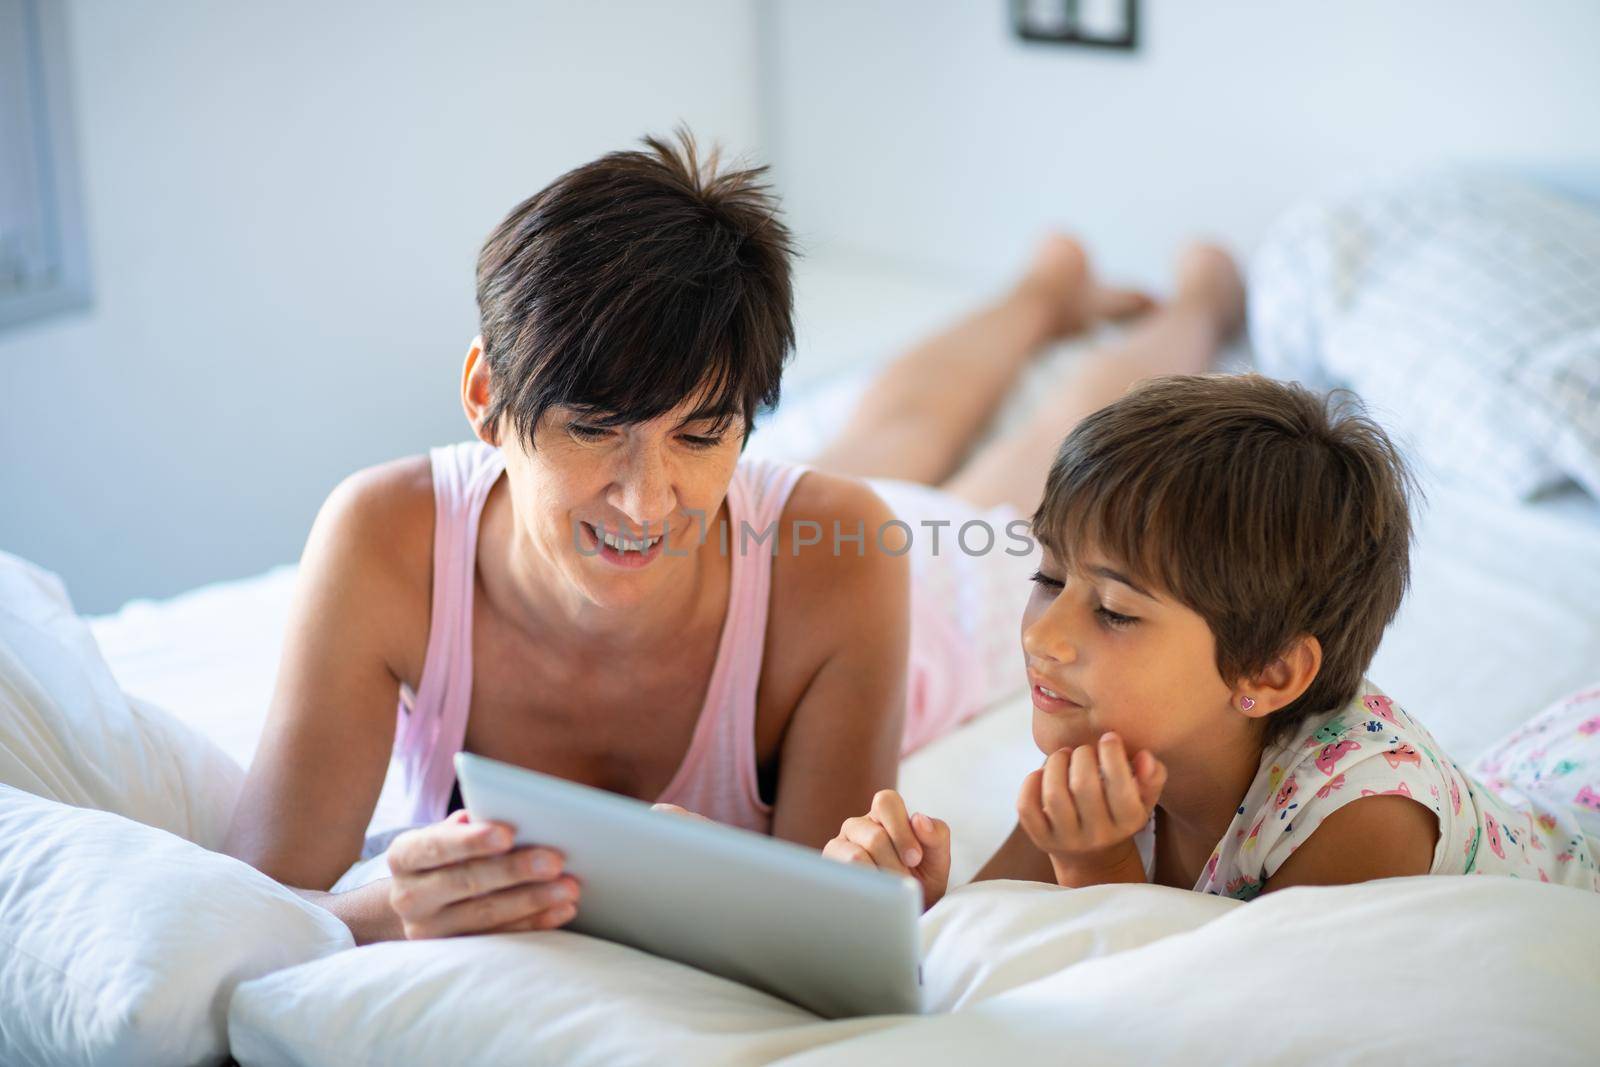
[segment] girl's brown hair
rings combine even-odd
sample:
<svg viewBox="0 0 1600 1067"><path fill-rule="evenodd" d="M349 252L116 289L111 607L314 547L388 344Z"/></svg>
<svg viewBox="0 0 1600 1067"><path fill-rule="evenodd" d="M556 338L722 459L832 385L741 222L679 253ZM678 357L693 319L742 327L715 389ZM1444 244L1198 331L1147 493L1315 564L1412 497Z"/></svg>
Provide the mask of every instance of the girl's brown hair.
<svg viewBox="0 0 1600 1067"><path fill-rule="evenodd" d="M1418 488L1398 449L1349 392L1322 396L1303 387L1254 375L1171 376L1147 383L1082 421L1060 446L1033 522L1034 534L1069 568L1073 555L1090 545L1205 618L1215 639L1217 670L1229 685L1262 671L1301 635L1315 636L1323 651L1321 668L1304 695L1269 718L1267 742L1280 741L1301 718L1353 700L1388 624L1399 608L1409 581L1410 503Z"/></svg>

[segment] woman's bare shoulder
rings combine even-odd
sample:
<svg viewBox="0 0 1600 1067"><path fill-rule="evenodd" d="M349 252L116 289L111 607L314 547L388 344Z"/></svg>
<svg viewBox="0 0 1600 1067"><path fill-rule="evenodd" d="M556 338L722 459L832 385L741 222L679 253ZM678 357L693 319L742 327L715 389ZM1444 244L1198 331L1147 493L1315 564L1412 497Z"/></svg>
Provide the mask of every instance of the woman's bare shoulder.
<svg viewBox="0 0 1600 1067"><path fill-rule="evenodd" d="M361 469L345 477L330 493L322 510L343 527L354 527L363 533L386 529L393 535L414 534L419 526L431 534L434 506L431 460L426 454L400 458Z"/></svg>
<svg viewBox="0 0 1600 1067"><path fill-rule="evenodd" d="M314 524L301 561L302 581L313 598L319 602L346 601L342 611L356 614L382 633L383 656L402 675L420 671L420 663L414 663L425 645L428 614L431 609L432 549L435 510L430 459L425 455L402 458L359 470L343 479L327 497Z"/></svg>
<svg viewBox="0 0 1600 1067"><path fill-rule="evenodd" d="M379 565L386 570L398 564L404 571L429 562L434 518L434 500L430 459L426 455L405 457L365 468L346 476L328 495L316 519L311 540L325 534L348 563Z"/></svg>
<svg viewBox="0 0 1600 1067"><path fill-rule="evenodd" d="M872 616L861 602L863 597L904 595L908 566L898 528L888 525L895 514L868 484L859 479L810 470L797 481L782 515L778 548L774 563L774 607L799 616L834 615L847 607L861 619Z"/></svg>
<svg viewBox="0 0 1600 1067"><path fill-rule="evenodd" d="M880 528L894 518L894 513L868 483L858 478L809 469L797 481L786 503L782 518L786 537L791 535L797 522L818 523L822 528L822 545L832 557L836 540L849 555L856 556L854 534L864 533L863 543L868 556L879 547ZM891 549L896 548L893 539L884 535ZM798 558L805 558L806 552L802 549Z"/></svg>

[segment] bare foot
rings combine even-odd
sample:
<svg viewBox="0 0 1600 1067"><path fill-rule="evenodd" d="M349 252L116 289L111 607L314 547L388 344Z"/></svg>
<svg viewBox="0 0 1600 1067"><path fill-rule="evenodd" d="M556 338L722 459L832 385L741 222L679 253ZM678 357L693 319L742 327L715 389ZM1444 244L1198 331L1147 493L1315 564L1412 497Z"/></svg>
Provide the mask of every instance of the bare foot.
<svg viewBox="0 0 1600 1067"><path fill-rule="evenodd" d="M1207 315L1214 324L1216 344L1226 344L1244 324L1246 293L1243 278L1231 254L1219 245L1194 241L1180 251L1175 266L1176 292L1173 302L1175 306L1192 308Z"/></svg>
<svg viewBox="0 0 1600 1067"><path fill-rule="evenodd" d="M1050 233L1040 242L1026 271L1015 287L1018 296L1037 301L1050 310L1046 342L1079 334L1105 319L1120 320L1148 311L1156 305L1151 297L1138 290L1105 286L1095 278L1084 249L1077 240L1060 233Z"/></svg>

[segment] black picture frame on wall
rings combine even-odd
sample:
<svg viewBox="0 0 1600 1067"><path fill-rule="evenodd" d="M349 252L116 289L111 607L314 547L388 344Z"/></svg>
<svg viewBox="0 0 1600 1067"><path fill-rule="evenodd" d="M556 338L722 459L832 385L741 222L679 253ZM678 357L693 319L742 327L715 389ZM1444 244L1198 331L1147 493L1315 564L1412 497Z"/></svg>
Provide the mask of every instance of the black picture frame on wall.
<svg viewBox="0 0 1600 1067"><path fill-rule="evenodd" d="M1025 42L1059 45L1071 45L1118 51L1136 51L1139 45L1139 0L1009 0L1013 31Z"/></svg>

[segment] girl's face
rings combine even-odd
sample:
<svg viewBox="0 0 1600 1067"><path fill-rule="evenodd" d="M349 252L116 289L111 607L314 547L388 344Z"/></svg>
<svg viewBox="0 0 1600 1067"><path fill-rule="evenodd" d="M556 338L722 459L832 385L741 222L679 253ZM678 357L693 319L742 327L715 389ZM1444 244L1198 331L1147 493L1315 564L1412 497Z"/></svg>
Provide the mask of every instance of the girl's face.
<svg viewBox="0 0 1600 1067"><path fill-rule="evenodd" d="M567 408L550 409L540 421L531 451L513 434L501 434L516 521L538 557L552 566L578 596L602 608L628 608L644 602L673 576L693 567L702 541L717 536L714 526L739 456L744 432L743 418L735 416L719 427L713 418L694 418L693 400L653 420L616 427L600 426L580 412ZM620 547L605 543L603 535L628 542Z"/></svg>
<svg viewBox="0 0 1600 1067"><path fill-rule="evenodd" d="M1092 550L1079 555L1073 573L1065 573L1048 548L1022 621L1022 643L1031 687L1034 740L1043 753L1095 742L1106 730L1120 733L1130 752L1145 748L1163 759L1200 741L1203 751L1207 734L1238 715L1230 710L1232 691L1216 671L1214 638L1201 615L1166 596L1141 587L1119 567Z"/></svg>

